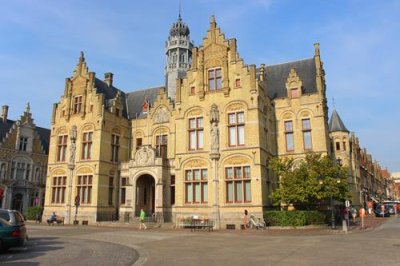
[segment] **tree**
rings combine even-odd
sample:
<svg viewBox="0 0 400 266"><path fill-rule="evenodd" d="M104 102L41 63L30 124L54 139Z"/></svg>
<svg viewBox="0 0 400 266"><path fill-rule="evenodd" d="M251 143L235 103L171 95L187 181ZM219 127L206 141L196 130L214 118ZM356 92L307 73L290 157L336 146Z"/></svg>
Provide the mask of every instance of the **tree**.
<svg viewBox="0 0 400 266"><path fill-rule="evenodd" d="M316 153L310 153L299 163L295 165L293 159L283 159L275 158L270 161L269 168L279 177L280 183L279 188L272 192L270 197L275 205L284 204L303 205L310 207L323 200L333 198L337 200L343 200L351 198L348 189L348 184L347 180L348 172L346 168L339 165L333 160L327 156L323 156Z"/></svg>

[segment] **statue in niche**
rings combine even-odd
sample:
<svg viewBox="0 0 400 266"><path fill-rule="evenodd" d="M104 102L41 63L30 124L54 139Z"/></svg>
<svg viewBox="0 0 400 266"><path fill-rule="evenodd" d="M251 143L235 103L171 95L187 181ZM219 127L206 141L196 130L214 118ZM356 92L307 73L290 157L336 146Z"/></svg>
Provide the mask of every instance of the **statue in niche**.
<svg viewBox="0 0 400 266"><path fill-rule="evenodd" d="M74 163L75 159L76 144L77 132L77 127L74 125L71 130L70 133L70 138L71 142L70 149L70 157L69 161L72 165Z"/></svg>
<svg viewBox="0 0 400 266"><path fill-rule="evenodd" d="M210 123L216 122L218 125L219 119L219 115L218 106L216 104L212 104L210 112Z"/></svg>
<svg viewBox="0 0 400 266"><path fill-rule="evenodd" d="M210 131L211 139L211 153L218 153L219 149L219 130L218 126L216 122L213 122L211 125L211 133Z"/></svg>
<svg viewBox="0 0 400 266"><path fill-rule="evenodd" d="M214 103L211 107L210 114L210 121L211 125L210 134L211 153L218 153L219 149L219 127L218 129L219 115L218 106L215 104Z"/></svg>

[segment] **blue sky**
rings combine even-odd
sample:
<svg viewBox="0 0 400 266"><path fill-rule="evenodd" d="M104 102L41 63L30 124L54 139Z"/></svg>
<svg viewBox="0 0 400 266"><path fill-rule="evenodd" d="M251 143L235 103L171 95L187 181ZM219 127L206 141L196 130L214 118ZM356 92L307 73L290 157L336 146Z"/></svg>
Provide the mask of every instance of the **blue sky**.
<svg viewBox="0 0 400 266"><path fill-rule="evenodd" d="M313 57L313 43L319 42L326 72L327 91L330 110L334 99L336 108L347 128L358 136L362 147L366 147L375 160L392 172L400 170L399 142L400 122L400 101L398 97L400 86L399 62L400 32L400 1L339 0L333 1L257 0L182 0L182 18L190 26L191 36L196 45L200 44L208 28L210 16L215 14L218 25L228 38L236 38L238 42L238 52L247 64L265 64L269 65ZM26 103L30 102L32 112L37 126L50 127L52 104L58 102L64 89L65 78L70 77L77 63L80 51L84 51L89 70L95 72L100 79L107 71L114 72L114 85L127 92L143 88L162 85L164 81L165 50L164 44L172 24L178 18L179 0L116 1L94 0L80 1L76 0L62 1L41 0L11 1L2 0L2 15L0 19L0 76L2 81L0 85L1 105L10 105L9 119L17 119L22 113Z"/></svg>

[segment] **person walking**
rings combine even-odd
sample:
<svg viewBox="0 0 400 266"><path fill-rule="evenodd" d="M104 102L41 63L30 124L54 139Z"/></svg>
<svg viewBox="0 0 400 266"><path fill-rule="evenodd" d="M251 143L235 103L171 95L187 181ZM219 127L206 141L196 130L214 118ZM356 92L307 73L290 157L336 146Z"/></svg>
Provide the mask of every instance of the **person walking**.
<svg viewBox="0 0 400 266"><path fill-rule="evenodd" d="M248 212L247 210L244 210L243 223L243 228L241 229L245 230L247 229L249 225Z"/></svg>
<svg viewBox="0 0 400 266"><path fill-rule="evenodd" d="M144 222L145 214L144 210L142 209L141 208L140 217L140 221L139 230L141 230L143 225L145 231L147 229L147 227Z"/></svg>

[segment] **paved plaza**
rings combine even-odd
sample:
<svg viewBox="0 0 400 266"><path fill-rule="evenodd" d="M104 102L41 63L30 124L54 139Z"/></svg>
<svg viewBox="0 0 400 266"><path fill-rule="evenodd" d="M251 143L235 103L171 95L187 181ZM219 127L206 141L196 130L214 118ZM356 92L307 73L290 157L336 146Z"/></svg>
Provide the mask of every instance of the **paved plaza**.
<svg viewBox="0 0 400 266"><path fill-rule="evenodd" d="M308 229L280 229L272 228L265 230L252 230L242 231L238 230L200 231L193 232L185 229L169 229L161 228L146 230L139 230L131 225L85 226L52 226L29 224L30 239L26 247L12 250L0 255L0 263L7 265L231 265L399 265L400 257L400 218L396 217L386 218L376 218L369 216L366 222L366 229L360 229L359 226L351 227L349 233L344 233L340 229L332 230L328 227L320 227Z"/></svg>

